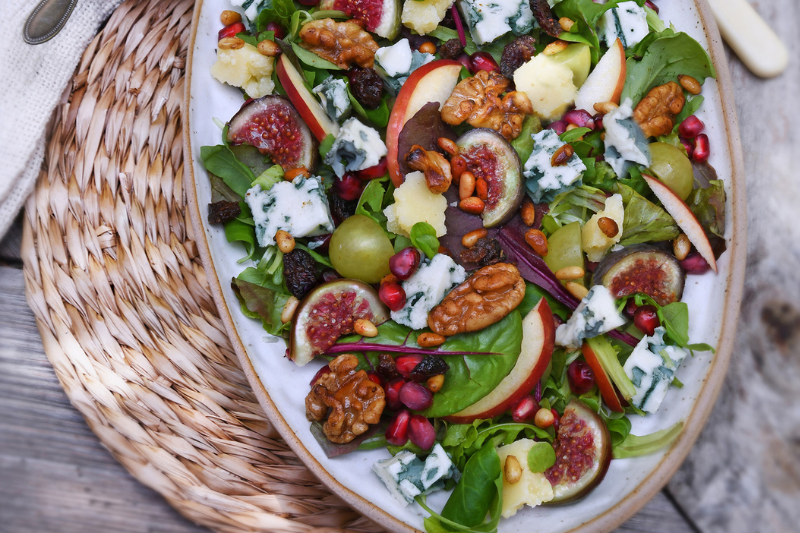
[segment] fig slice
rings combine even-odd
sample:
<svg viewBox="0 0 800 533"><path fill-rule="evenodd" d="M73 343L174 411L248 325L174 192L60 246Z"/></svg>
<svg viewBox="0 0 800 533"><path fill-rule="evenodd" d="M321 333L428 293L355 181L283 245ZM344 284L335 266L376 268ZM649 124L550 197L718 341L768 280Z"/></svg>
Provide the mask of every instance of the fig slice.
<svg viewBox="0 0 800 533"><path fill-rule="evenodd" d="M484 227L489 228L501 225L511 219L520 207L523 197L523 182L520 161L516 151L499 133L487 128L472 129L460 137L456 142L459 149L459 155L466 160L468 170L478 179L485 179L488 185L488 193L482 217Z"/></svg>
<svg viewBox="0 0 800 533"><path fill-rule="evenodd" d="M391 41L396 38L400 30L401 5L399 0L322 0L319 7L320 10L335 10L343 12L357 20L363 22L367 31L374 33Z"/></svg>
<svg viewBox="0 0 800 533"><path fill-rule="evenodd" d="M593 280L594 285L602 284L608 288L614 298L618 299L638 293L646 294L654 299L659 305L663 306L680 300L683 293L686 275L676 258L670 253L652 245L634 245L609 255L601 261L594 273Z"/></svg>
<svg viewBox="0 0 800 533"><path fill-rule="evenodd" d="M558 431L553 445L556 452L556 462L552 467L545 471L545 475L552 485L554 492L554 498L550 503L564 503L578 499L586 495L601 482L607 471L612 455L611 439L607 428L601 418L580 400L574 398L566 407L560 419Z"/></svg>
<svg viewBox="0 0 800 533"><path fill-rule="evenodd" d="M299 305L294 316L290 333L289 357L299 366L305 365L318 355L324 353L335 344L339 337L353 333L355 320L365 319L377 326L389 320L389 311L379 299L377 292L370 286L360 281L349 279L337 279L321 285L310 292Z"/></svg>
<svg viewBox="0 0 800 533"><path fill-rule="evenodd" d="M289 100L280 96L270 95L246 102L232 118L228 125L227 140L233 145L247 144L256 147L260 153L268 156L285 170L301 167L313 171L316 165L317 150L311 132Z"/></svg>

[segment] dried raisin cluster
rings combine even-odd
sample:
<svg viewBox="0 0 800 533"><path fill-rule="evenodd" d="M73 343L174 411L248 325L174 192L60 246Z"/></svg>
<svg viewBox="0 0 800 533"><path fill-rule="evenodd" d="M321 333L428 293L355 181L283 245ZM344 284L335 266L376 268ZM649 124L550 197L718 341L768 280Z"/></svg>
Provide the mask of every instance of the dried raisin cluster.
<svg viewBox="0 0 800 533"><path fill-rule="evenodd" d="M316 267L316 263L309 253L296 247L294 250L283 256L283 267L284 275L287 287L292 295L301 301L319 282L319 277Z"/></svg>
<svg viewBox="0 0 800 533"><path fill-rule="evenodd" d="M336 225L340 225L345 220L354 214L359 200L345 200L339 195L332 191L328 195L330 211Z"/></svg>
<svg viewBox="0 0 800 533"><path fill-rule="evenodd" d="M242 212L239 203L232 201L221 200L210 204L209 205L208 220L209 224L220 224L228 222L236 218Z"/></svg>
<svg viewBox="0 0 800 533"><path fill-rule="evenodd" d="M461 44L459 39L451 39L441 44L439 51L441 56L446 59L456 59L464 52L464 48Z"/></svg>
<svg viewBox="0 0 800 533"><path fill-rule="evenodd" d="M380 105L383 92L383 82L377 72L371 68L363 68L354 66L348 72L348 76L350 83L350 88L357 101L366 109L377 109Z"/></svg>
<svg viewBox="0 0 800 533"><path fill-rule="evenodd" d="M535 39L527 35L523 35L515 39L505 46L502 54L500 67L501 73L509 79L513 79L514 72L533 57L535 53Z"/></svg>
<svg viewBox="0 0 800 533"><path fill-rule="evenodd" d="M485 237L478 240L474 246L464 250L460 253L461 261L469 263L476 263L481 267L488 266L505 260L505 254L499 242L491 238Z"/></svg>

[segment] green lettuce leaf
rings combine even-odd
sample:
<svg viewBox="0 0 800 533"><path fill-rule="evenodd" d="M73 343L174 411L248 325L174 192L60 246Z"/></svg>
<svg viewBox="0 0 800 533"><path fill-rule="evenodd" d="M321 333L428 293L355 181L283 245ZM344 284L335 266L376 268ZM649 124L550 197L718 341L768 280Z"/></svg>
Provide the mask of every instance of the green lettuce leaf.
<svg viewBox="0 0 800 533"><path fill-rule="evenodd" d="M251 188L255 177L249 167L239 161L228 146L224 145L217 145L213 146L201 146L201 159L207 171L222 179L228 187L240 196L244 197L247 190Z"/></svg>
<svg viewBox="0 0 800 533"><path fill-rule="evenodd" d="M289 328L290 323L282 324L281 319L281 314L286 303L291 295L282 291L282 287L276 285L267 277L253 268L248 268L237 277L232 280L232 287L240 302L242 311L248 317L261 320L265 330L272 335L280 335Z"/></svg>
<svg viewBox="0 0 800 533"><path fill-rule="evenodd" d="M680 234L680 230L672 217L662 208L651 202L623 183L619 182L615 186L614 191L622 195L625 207L624 212L623 235L620 244L624 246L640 243L651 242L656 242L674 239Z"/></svg>
<svg viewBox="0 0 800 533"><path fill-rule="evenodd" d="M720 237L724 237L725 225L725 211L726 195L722 180L711 180L708 188L702 188L693 190L686 202L690 209L695 215L707 233Z"/></svg>
<svg viewBox="0 0 800 533"><path fill-rule="evenodd" d="M527 115L523 122L519 136L515 139L511 141L511 145L516 151L520 159L521 164L524 166L533 151L534 143L532 136L540 132L542 128L540 119L535 115Z"/></svg>

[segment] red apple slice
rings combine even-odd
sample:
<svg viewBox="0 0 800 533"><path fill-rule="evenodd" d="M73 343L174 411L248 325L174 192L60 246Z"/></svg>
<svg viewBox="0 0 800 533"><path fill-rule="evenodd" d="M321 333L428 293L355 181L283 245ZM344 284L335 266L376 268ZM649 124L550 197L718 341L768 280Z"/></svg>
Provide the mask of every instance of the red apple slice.
<svg viewBox="0 0 800 533"><path fill-rule="evenodd" d="M594 104L604 102L610 102L619 103L626 77L626 59L625 50L618 38L601 59L579 90L575 99L576 109L587 110L591 115L595 113Z"/></svg>
<svg viewBox="0 0 800 533"><path fill-rule="evenodd" d="M492 392L474 404L459 412L444 418L451 423L470 423L477 419L488 419L499 415L508 410L533 389L540 380L550 362L554 347L555 325L552 313L546 299L542 298L538 304L523 318L523 333L521 353L514 367Z"/></svg>
<svg viewBox="0 0 800 533"><path fill-rule="evenodd" d="M659 180L648 175L642 175L657 198L661 201L666 210L670 214L714 272L717 273L717 266L713 250L704 229L685 202L678 197L672 190Z"/></svg>
<svg viewBox="0 0 800 533"><path fill-rule="evenodd" d="M398 139L405 123L425 105L430 102L439 102L440 106L444 103L451 94L457 83L462 66L458 61L442 59L431 62L415 70L403 85L397 96L387 127L386 138L388 153L387 157L389 174L395 186L400 186L404 180L398 162Z"/></svg>
<svg viewBox="0 0 800 533"><path fill-rule="evenodd" d="M584 357L594 373L596 382L600 391L602 398L610 409L617 412L624 412L624 409L613 385L609 377L603 368L598 358L590 346L586 343L583 343L582 350Z"/></svg>
<svg viewBox="0 0 800 533"><path fill-rule="evenodd" d="M339 125L330 119L316 98L306 87L304 78L291 62L286 53L279 55L276 67L278 77L289 99L318 141L323 141L328 134L337 135L339 131Z"/></svg>

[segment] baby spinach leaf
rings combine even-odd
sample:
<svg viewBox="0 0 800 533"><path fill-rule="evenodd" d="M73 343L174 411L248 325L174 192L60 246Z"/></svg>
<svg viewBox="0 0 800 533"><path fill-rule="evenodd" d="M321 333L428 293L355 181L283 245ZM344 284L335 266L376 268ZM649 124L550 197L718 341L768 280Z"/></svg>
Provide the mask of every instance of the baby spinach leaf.
<svg viewBox="0 0 800 533"><path fill-rule="evenodd" d="M678 226L672 217L662 208L651 202L631 188L623 183L617 183L613 191L622 195L624 207L623 237L619 244L626 246L639 243L664 241L676 238L680 233Z"/></svg>
<svg viewBox="0 0 800 533"><path fill-rule="evenodd" d="M583 128L580 127L567 131L560 135L560 138L563 142L570 143L577 141L582 137L592 131L591 129L583 127Z"/></svg>
<svg viewBox="0 0 800 533"><path fill-rule="evenodd" d="M235 219L225 223L224 228L226 239L229 243L237 242L241 242L245 248L246 255L237 261L242 263L251 259L257 247L254 227L243 222L238 219Z"/></svg>
<svg viewBox="0 0 800 533"><path fill-rule="evenodd" d="M307 50L296 43L292 42L292 52L293 50L299 61L311 67L329 70L342 70L337 66L312 52Z"/></svg>
<svg viewBox="0 0 800 533"><path fill-rule="evenodd" d="M498 486L496 482L502 475L501 463L493 442L489 441L467 461L463 474L441 512L442 517L467 527L473 527L481 525L484 521L495 498L502 498L502 485Z"/></svg>
<svg viewBox="0 0 800 533"><path fill-rule="evenodd" d="M612 448L614 459L619 459L637 457L655 452L670 445L676 440L683 430L684 422L680 421L672 427L643 436L638 436L630 434L620 443Z"/></svg>
<svg viewBox="0 0 800 533"><path fill-rule="evenodd" d="M674 302L658 309L658 313L663 325L671 339L679 346L686 346L689 341L688 329L689 327L689 312L688 305L684 302Z"/></svg>
<svg viewBox="0 0 800 533"><path fill-rule="evenodd" d="M382 210L382 207L385 190L383 186L382 180L371 180L367 185L361 195L356 208L355 214L363 215L370 218L380 225L385 228L387 219Z"/></svg>
<svg viewBox="0 0 800 533"><path fill-rule="evenodd" d="M428 222L417 222L412 227L410 234L410 238L413 245L424 252L428 258L433 258L438 252L439 246L439 242L436 236L436 231Z"/></svg>
<svg viewBox="0 0 800 533"><path fill-rule="evenodd" d="M556 460L555 450L551 444L547 442L540 441L535 443L529 451L527 458L528 468L534 473L540 473L544 472L555 464Z"/></svg>
<svg viewBox="0 0 800 533"><path fill-rule="evenodd" d="M248 189L250 189L255 178L253 172L245 165L238 160L228 146L224 145L217 145L213 146L201 146L201 159L206 169L211 173L221 178L227 186L243 198Z"/></svg>
<svg viewBox="0 0 800 533"><path fill-rule="evenodd" d="M541 121L537 115L528 115L524 119L519 136L515 139L511 141L511 145L516 151L523 167L529 158L534 148L534 142L532 136L540 132L542 128Z"/></svg>

